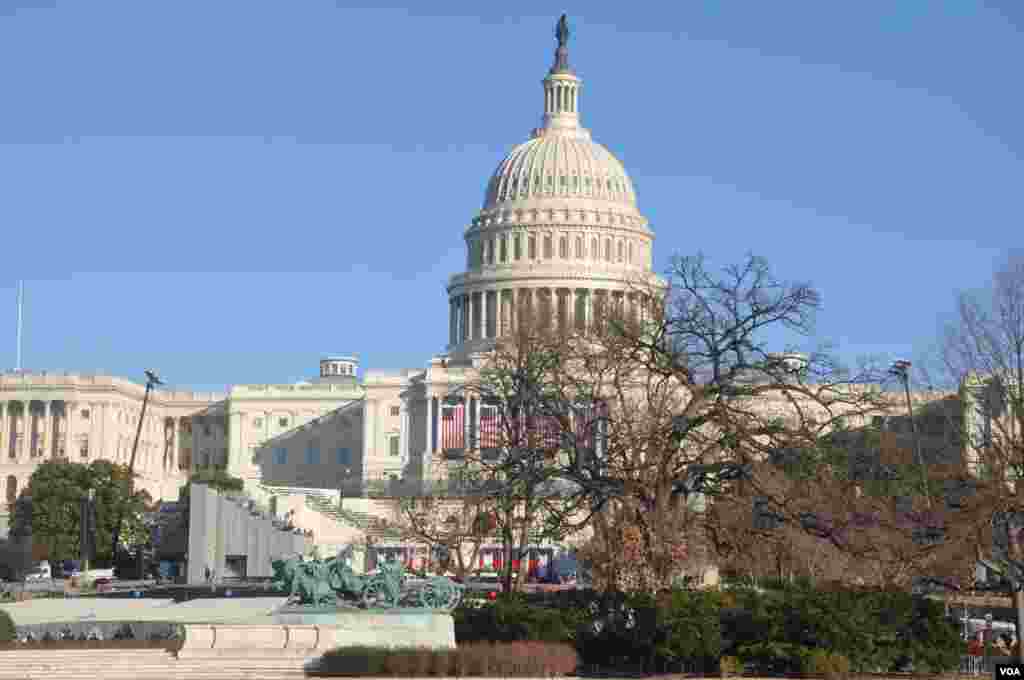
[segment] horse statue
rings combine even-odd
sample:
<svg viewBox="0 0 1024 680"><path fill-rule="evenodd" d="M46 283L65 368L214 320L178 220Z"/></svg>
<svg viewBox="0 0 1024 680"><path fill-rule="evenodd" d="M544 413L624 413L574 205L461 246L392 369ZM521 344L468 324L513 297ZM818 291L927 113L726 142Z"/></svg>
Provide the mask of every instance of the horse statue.
<svg viewBox="0 0 1024 680"><path fill-rule="evenodd" d="M329 570L335 558L331 558L327 561L315 560L303 564L308 578L304 584L307 591L299 596L304 600L312 602L315 606L332 606L337 604L337 597L329 581Z"/></svg>
<svg viewBox="0 0 1024 680"><path fill-rule="evenodd" d="M341 559L334 559L329 561L326 573L329 585L341 600L361 602L367 582L366 578L355 573L352 568Z"/></svg>
<svg viewBox="0 0 1024 680"><path fill-rule="evenodd" d="M402 588L406 579L403 563L396 560L381 564L377 574L368 579L363 592L363 601L365 606L370 607L374 606L397 607L402 595Z"/></svg>
<svg viewBox="0 0 1024 680"><path fill-rule="evenodd" d="M274 573L273 587L287 591L289 601L296 601L301 604L317 606L330 606L336 604L336 595L329 582L328 574L331 568L334 558L325 562L316 559L303 562L298 556L287 560L276 560L271 563Z"/></svg>
<svg viewBox="0 0 1024 680"><path fill-rule="evenodd" d="M339 606L338 599L365 608L395 608L401 605L424 609L453 609L461 599L464 588L445 577L435 577L420 585L407 589L403 562L395 561L382 563L374 575L357 575L347 563L352 548L348 547L336 556L325 560L314 559L303 561L300 556L272 561L274 573L273 587L288 593L289 603L320 607Z"/></svg>

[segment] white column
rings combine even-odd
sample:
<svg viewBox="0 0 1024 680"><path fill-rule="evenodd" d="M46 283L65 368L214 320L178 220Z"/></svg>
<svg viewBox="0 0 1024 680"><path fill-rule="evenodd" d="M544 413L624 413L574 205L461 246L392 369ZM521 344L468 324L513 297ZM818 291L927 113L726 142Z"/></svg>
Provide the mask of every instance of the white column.
<svg viewBox="0 0 1024 680"><path fill-rule="evenodd" d="M424 459L425 463L431 459L433 453L432 446L433 431L432 406L432 396L428 391L426 398L426 426L425 457Z"/></svg>
<svg viewBox="0 0 1024 680"><path fill-rule="evenodd" d="M30 457L30 451L32 435L32 425L33 427L31 408L31 400L22 401L22 438L18 452L19 462L27 462Z"/></svg>
<svg viewBox="0 0 1024 680"><path fill-rule="evenodd" d="M76 403L65 400L65 430L64 434L65 448L65 453L68 459L73 462L80 462L80 454L75 446L74 437L74 424L76 412Z"/></svg>
<svg viewBox="0 0 1024 680"><path fill-rule="evenodd" d="M51 457L48 455L52 450L52 442L51 438L52 424L52 415L51 402L47 400L42 401L43 406L41 442L38 448L39 454L41 458L45 459Z"/></svg>
<svg viewBox="0 0 1024 680"><path fill-rule="evenodd" d="M518 288L510 288L510 330L513 334L517 328L518 310Z"/></svg>
<svg viewBox="0 0 1024 680"><path fill-rule="evenodd" d="M464 343L469 340L471 324L469 298L469 294L464 294L460 296L460 302L462 309L462 342Z"/></svg>
<svg viewBox="0 0 1024 680"><path fill-rule="evenodd" d="M408 405L407 400L403 399L400 408L400 452L401 464L404 470L409 461L409 430Z"/></svg>
<svg viewBox="0 0 1024 680"><path fill-rule="evenodd" d="M593 324L594 297L594 289L591 288L586 289L585 310L584 309L585 316L585 326L588 333L591 329Z"/></svg>
<svg viewBox="0 0 1024 680"><path fill-rule="evenodd" d="M498 322L496 330L498 336L505 336L509 335L510 325L510 315L508 303L508 289L503 288L498 290L497 295L497 306Z"/></svg>
<svg viewBox="0 0 1024 680"><path fill-rule="evenodd" d="M456 344L456 338L455 334L456 330L456 315L455 298L449 298L449 344L452 345Z"/></svg>
<svg viewBox="0 0 1024 680"><path fill-rule="evenodd" d="M106 435L108 430L106 422L108 415L112 410L109 406L109 402L96 402L93 410L89 413L94 423L98 419L95 427L96 437L91 437L90 448L90 457L113 459L113 453L108 450L109 444L106 439ZM91 453L95 447L96 454Z"/></svg>
<svg viewBox="0 0 1024 680"><path fill-rule="evenodd" d="M460 298L455 296L452 300L454 307L454 313L455 317L454 324L454 337L453 344L457 345L461 343L461 311Z"/></svg>
<svg viewBox="0 0 1024 680"><path fill-rule="evenodd" d="M576 315L578 296L578 290L575 286L569 289L567 306L569 319L569 333L576 333Z"/></svg>
<svg viewBox="0 0 1024 680"><path fill-rule="evenodd" d="M242 471L247 467L242 464L242 449L243 445L242 430L242 422L243 414L239 411L234 411L229 414L228 449L228 471L235 476L242 477L246 476Z"/></svg>
<svg viewBox="0 0 1024 680"><path fill-rule="evenodd" d="M171 470L173 474L180 470L182 450L180 432L180 422L181 418L177 417L171 416Z"/></svg>
<svg viewBox="0 0 1024 680"><path fill-rule="evenodd" d="M480 292L481 303L480 307L481 311L480 328L480 336L483 340L487 338L487 303L488 291L485 290Z"/></svg>
<svg viewBox="0 0 1024 680"><path fill-rule="evenodd" d="M10 419L10 401L0 401L0 462L5 462L10 454L10 427L9 423Z"/></svg>

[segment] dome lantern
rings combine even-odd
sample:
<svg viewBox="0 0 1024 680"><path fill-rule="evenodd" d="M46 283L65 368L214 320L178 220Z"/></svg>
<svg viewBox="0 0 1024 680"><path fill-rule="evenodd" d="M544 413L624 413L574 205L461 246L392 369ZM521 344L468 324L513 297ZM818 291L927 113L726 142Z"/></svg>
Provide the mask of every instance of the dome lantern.
<svg viewBox="0 0 1024 680"><path fill-rule="evenodd" d="M590 135L579 124L578 100L582 82L576 75L569 64L567 43L570 35L567 17L564 13L557 23L555 34L558 44L555 53L555 60L548 74L542 82L544 91L544 106L543 127L533 132L535 137L554 132L567 133L586 138Z"/></svg>

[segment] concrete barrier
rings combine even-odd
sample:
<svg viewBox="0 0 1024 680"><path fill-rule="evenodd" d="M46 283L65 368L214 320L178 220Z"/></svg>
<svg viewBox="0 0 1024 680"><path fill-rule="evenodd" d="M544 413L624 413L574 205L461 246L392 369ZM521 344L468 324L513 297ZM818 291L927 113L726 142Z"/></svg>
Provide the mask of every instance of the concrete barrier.
<svg viewBox="0 0 1024 680"><path fill-rule="evenodd" d="M332 614L329 619L335 623L283 623L267 625L223 624L185 624L183 645L177 656L182 659L199 658L225 658L235 656L267 658L305 658L316 657L331 649L359 645L396 647L407 646L435 649L455 649L454 622L450 614L411 612L402 614L361 612Z"/></svg>

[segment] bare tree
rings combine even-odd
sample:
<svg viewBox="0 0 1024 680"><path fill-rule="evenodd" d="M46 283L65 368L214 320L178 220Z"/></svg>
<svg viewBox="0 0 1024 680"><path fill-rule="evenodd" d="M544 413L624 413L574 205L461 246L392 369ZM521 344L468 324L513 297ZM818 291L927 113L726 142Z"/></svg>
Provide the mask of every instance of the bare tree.
<svg viewBox="0 0 1024 680"><path fill-rule="evenodd" d="M940 348L940 378L959 386L963 410L962 443L973 473L984 486L983 496L991 517L995 522L1005 574L1012 585L1019 630L1024 629L1024 550L1018 530L1023 523L1019 513L1024 511L1024 254L1018 252L1009 256L995 272L991 286L984 292L964 292L957 295L957 317L945 327ZM979 559L992 547L992 541L979 541Z"/></svg>
<svg viewBox="0 0 1024 680"><path fill-rule="evenodd" d="M820 296L808 285L776 281L764 260L752 256L741 266L727 268L721 277L706 270L702 257L676 259L672 266L669 291L638 283L633 294L665 304L595 309L596 324L585 334L517 335L505 361L495 360L482 375L480 391L499 405L505 454L491 464L506 490L527 482L547 512L548 531L567 534L593 525L610 547L630 522L641 530L643 558L654 571L649 587L665 583L686 540L680 533L699 517L714 517L696 510L704 497L710 505L745 504L748 519L754 497L776 519L847 550L845 535L859 521L850 502L826 519L789 487L751 474L754 465L818 449L822 436L844 421L862 424L891 409L893 399L876 388L886 373L864 365L856 373L843 369L823 350L801 355L768 351L764 334L774 327L809 337ZM852 495L855 484L843 489Z"/></svg>
<svg viewBox="0 0 1024 680"><path fill-rule="evenodd" d="M475 564L481 548L489 535L486 527L481 525L480 518L487 510L479 500L471 498L454 498L442 495L419 495L396 499L396 522L390 527L400 533L403 538L427 545L433 563L433 554L438 554L436 567L442 572L451 570L459 580L465 579Z"/></svg>

